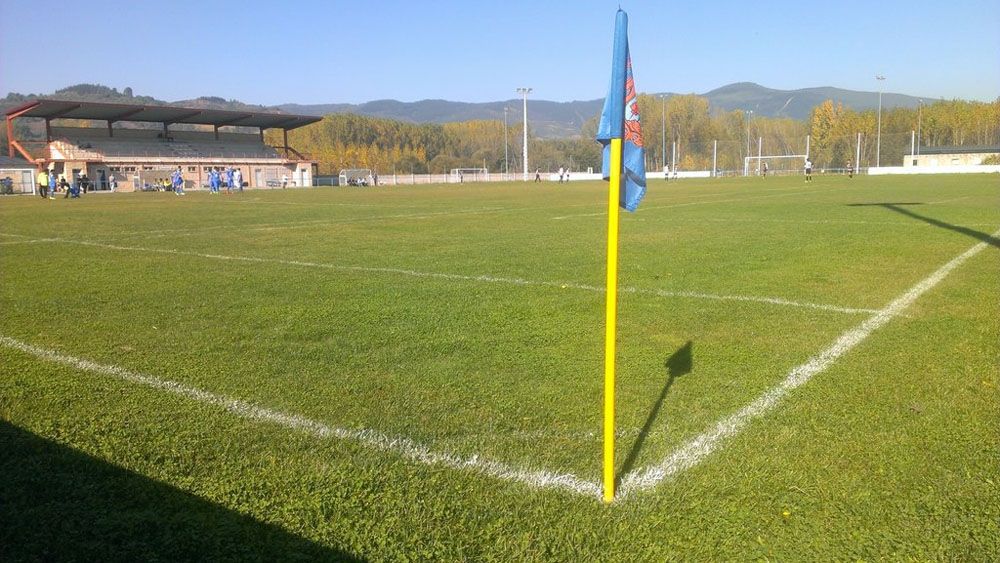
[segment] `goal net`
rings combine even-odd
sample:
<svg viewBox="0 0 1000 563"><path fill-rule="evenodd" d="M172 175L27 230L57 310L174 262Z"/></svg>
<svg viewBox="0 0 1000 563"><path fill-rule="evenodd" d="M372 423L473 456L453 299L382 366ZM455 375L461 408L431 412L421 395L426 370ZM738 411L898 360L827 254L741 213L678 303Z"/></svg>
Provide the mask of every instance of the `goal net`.
<svg viewBox="0 0 1000 563"><path fill-rule="evenodd" d="M339 173L339 180L338 184L341 186L366 186L373 182L371 169L342 169Z"/></svg>
<svg viewBox="0 0 1000 563"><path fill-rule="evenodd" d="M481 181L488 181L488 169L484 168L453 168L450 174L452 182Z"/></svg>

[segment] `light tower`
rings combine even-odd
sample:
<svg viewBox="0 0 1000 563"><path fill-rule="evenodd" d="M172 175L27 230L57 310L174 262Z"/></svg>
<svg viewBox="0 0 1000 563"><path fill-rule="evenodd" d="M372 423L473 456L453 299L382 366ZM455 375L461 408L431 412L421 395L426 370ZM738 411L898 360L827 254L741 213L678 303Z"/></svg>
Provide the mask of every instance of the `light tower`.
<svg viewBox="0 0 1000 563"><path fill-rule="evenodd" d="M878 110L877 125L877 140L876 163L876 167L880 167L880 146L881 124L882 93L883 88L882 84L886 77L877 74L875 77L879 84Z"/></svg>
<svg viewBox="0 0 1000 563"><path fill-rule="evenodd" d="M532 92L532 88L528 87L517 87L516 92L522 95L523 101L523 153L522 157L523 165L523 180L528 181L528 143L527 108L527 96Z"/></svg>
<svg viewBox="0 0 1000 563"><path fill-rule="evenodd" d="M744 177L749 175L750 142L750 133L753 111L754 110L747 110L746 114L747 118L747 136L746 151L744 169Z"/></svg>
<svg viewBox="0 0 1000 563"><path fill-rule="evenodd" d="M665 105L666 95L661 94L661 140L661 151L662 163L665 168L667 162L665 150L665 135L666 131L665 124Z"/></svg>
<svg viewBox="0 0 1000 563"><path fill-rule="evenodd" d="M917 135L916 154L918 157L920 153L921 137L921 124L922 110L923 100L918 98L918 120Z"/></svg>
<svg viewBox="0 0 1000 563"><path fill-rule="evenodd" d="M508 138L507 134L508 112L509 109L505 104L504 109L504 127L503 131L504 139L504 176L503 180L508 181L509 168L508 163Z"/></svg>

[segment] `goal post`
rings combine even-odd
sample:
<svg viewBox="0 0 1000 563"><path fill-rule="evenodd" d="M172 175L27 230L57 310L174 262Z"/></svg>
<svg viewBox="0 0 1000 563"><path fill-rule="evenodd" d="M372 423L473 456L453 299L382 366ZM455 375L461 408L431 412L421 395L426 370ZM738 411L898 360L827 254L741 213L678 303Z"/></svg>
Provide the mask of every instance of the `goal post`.
<svg viewBox="0 0 1000 563"><path fill-rule="evenodd" d="M767 166L766 171L768 174L783 175L788 175L802 172L807 155L803 154L797 154L793 155L770 155L750 156L744 157L744 167L745 175L761 176L765 171L765 163Z"/></svg>
<svg viewBox="0 0 1000 563"><path fill-rule="evenodd" d="M487 168L453 168L450 173L450 181L459 183L467 181L488 181L489 177L489 173Z"/></svg>
<svg viewBox="0 0 1000 563"><path fill-rule="evenodd" d="M358 168L354 169L341 169L338 176L338 185L343 186L367 186L371 181L372 173L371 169L363 168Z"/></svg>

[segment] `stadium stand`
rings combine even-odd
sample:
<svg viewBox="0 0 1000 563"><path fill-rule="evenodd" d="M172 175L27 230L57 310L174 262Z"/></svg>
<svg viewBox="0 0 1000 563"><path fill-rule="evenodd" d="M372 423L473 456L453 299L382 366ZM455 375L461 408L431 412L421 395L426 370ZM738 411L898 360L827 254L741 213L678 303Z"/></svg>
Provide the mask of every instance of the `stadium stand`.
<svg viewBox="0 0 1000 563"><path fill-rule="evenodd" d="M46 167L70 181L85 176L93 182L95 190L108 190L114 184L122 191L142 190L149 179L180 166L185 175L186 189L206 187L210 168L239 168L248 187L277 187L285 177L292 186L310 186L315 173L316 162L287 145L287 131L321 120L317 117L274 113L241 112L167 106L151 106L93 103L38 99L7 112L8 150L10 156L21 155L38 167ZM18 118L33 118L44 121L44 140L15 139L13 123ZM268 146L264 140L264 132L270 128L283 131L283 146ZM74 120L70 126L52 126L55 120ZM105 128L94 125L104 121Z"/></svg>

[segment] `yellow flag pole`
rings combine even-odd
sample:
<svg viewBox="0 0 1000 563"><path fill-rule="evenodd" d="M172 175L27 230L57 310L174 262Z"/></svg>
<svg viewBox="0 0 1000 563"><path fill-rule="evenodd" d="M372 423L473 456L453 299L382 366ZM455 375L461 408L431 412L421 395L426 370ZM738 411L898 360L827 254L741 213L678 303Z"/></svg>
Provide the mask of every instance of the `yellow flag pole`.
<svg viewBox="0 0 1000 563"><path fill-rule="evenodd" d="M606 304L605 365L604 391L603 448L603 498L605 503L613 502L615 495L615 367L616 345L617 285L619 213L618 209L622 166L622 139L613 137L610 141L610 166L608 216Z"/></svg>

